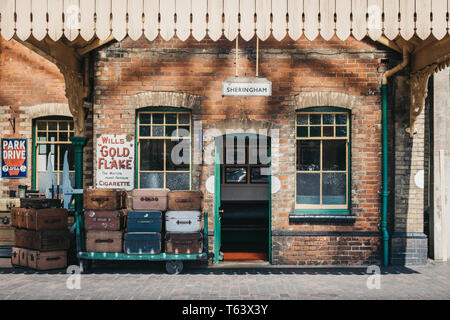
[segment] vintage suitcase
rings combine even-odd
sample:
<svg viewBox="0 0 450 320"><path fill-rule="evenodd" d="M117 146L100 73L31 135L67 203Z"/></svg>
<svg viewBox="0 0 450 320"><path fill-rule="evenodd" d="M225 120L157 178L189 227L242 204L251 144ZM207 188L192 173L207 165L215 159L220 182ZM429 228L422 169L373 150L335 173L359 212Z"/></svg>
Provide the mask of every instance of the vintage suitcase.
<svg viewBox="0 0 450 320"><path fill-rule="evenodd" d="M83 194L83 200L84 208L90 210L109 210L126 209L127 203L127 195L126 190L122 189L86 189Z"/></svg>
<svg viewBox="0 0 450 320"><path fill-rule="evenodd" d="M20 256L19 259L20 264L19 265L24 267L28 267L28 256L29 250L24 248L20 248L19 252Z"/></svg>
<svg viewBox="0 0 450 320"><path fill-rule="evenodd" d="M11 264L14 266L20 266L20 258L21 248L16 247L12 247L11 254Z"/></svg>
<svg viewBox="0 0 450 320"><path fill-rule="evenodd" d="M161 251L161 233L151 232L133 232L129 233L124 233L124 252L127 254L159 254Z"/></svg>
<svg viewBox="0 0 450 320"><path fill-rule="evenodd" d="M36 198L20 198L20 207L25 208L43 209L48 208L60 208L61 206L61 200L59 199Z"/></svg>
<svg viewBox="0 0 450 320"><path fill-rule="evenodd" d="M103 231L91 230L86 232L86 251L90 252L113 253L118 253L123 251L123 235L122 231Z"/></svg>
<svg viewBox="0 0 450 320"><path fill-rule="evenodd" d="M48 208L46 209L27 209L24 213L25 224L22 227L33 230L48 230L65 229L67 228L68 212L65 208Z"/></svg>
<svg viewBox="0 0 450 320"><path fill-rule="evenodd" d="M10 212L13 207L20 207L20 198L0 198L0 212L2 211L6 211Z"/></svg>
<svg viewBox="0 0 450 320"><path fill-rule="evenodd" d="M70 245L69 235L69 231L67 229L55 230L47 230L39 231L23 229L15 229L15 236L16 246L28 249L43 251L47 251L68 250Z"/></svg>
<svg viewBox="0 0 450 320"><path fill-rule="evenodd" d="M127 215L127 232L162 232L162 212L158 211L129 211Z"/></svg>
<svg viewBox="0 0 450 320"><path fill-rule="evenodd" d="M203 249L203 234L199 232L194 233L166 233L165 238L165 253L170 254L197 254L202 253Z"/></svg>
<svg viewBox="0 0 450 320"><path fill-rule="evenodd" d="M168 205L167 203L168 210L180 211L191 210L201 210L202 202L202 191L170 191L167 195Z"/></svg>
<svg viewBox="0 0 450 320"><path fill-rule="evenodd" d="M187 233L196 232L200 232L202 229L202 215L200 211L167 211L165 215L165 228L167 232L189 232Z"/></svg>
<svg viewBox="0 0 450 320"><path fill-rule="evenodd" d="M122 229L124 224L123 222L124 218L125 210L101 211L96 211L90 210L84 212L84 224L85 230L97 230L118 231Z"/></svg>
<svg viewBox="0 0 450 320"><path fill-rule="evenodd" d="M16 228L20 228L24 227L25 222L24 217L25 212L29 209L26 209L26 208L15 207L11 209L11 223L10 221L11 226Z"/></svg>
<svg viewBox="0 0 450 320"><path fill-rule="evenodd" d="M14 227L11 226L11 212L0 212L0 250L4 247L14 246ZM0 253L0 257L2 256Z"/></svg>
<svg viewBox="0 0 450 320"><path fill-rule="evenodd" d="M61 269L67 267L67 251L53 251L43 252L35 250L28 250L28 267L33 269L40 270L44 270Z"/></svg>
<svg viewBox="0 0 450 320"><path fill-rule="evenodd" d="M169 191L168 189L134 189L132 192L132 206L133 210L144 210L167 211L167 195Z"/></svg>

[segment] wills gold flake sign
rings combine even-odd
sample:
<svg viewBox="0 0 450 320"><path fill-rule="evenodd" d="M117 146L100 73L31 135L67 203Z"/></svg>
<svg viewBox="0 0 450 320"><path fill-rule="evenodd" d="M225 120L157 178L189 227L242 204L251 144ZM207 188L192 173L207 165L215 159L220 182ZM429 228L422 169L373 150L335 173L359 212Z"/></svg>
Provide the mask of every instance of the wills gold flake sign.
<svg viewBox="0 0 450 320"><path fill-rule="evenodd" d="M134 187L134 161L135 151L134 139L128 135L101 135L97 140L97 147L96 145L97 155L96 186L98 188L123 188L127 190L132 190Z"/></svg>
<svg viewBox="0 0 450 320"><path fill-rule="evenodd" d="M222 96L272 96L272 83L264 78L229 78L222 83Z"/></svg>

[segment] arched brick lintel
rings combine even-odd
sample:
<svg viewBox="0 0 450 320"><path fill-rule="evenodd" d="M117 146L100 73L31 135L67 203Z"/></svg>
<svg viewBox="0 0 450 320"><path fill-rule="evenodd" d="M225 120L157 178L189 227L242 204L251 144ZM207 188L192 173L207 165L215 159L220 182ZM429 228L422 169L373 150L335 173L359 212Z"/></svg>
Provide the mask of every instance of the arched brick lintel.
<svg viewBox="0 0 450 320"><path fill-rule="evenodd" d="M27 107L28 114L30 119L38 118L42 117L51 116L62 116L73 117L73 116L70 111L68 104L58 103L48 103L46 104L42 104L29 107Z"/></svg>
<svg viewBox="0 0 450 320"><path fill-rule="evenodd" d="M300 93L294 97L294 109L299 110L312 107L323 107L327 106L332 107L338 107L345 108L351 110L354 116L359 116L360 107L363 106L364 97L360 96L346 94L341 92L329 92L325 91L323 92L304 92Z"/></svg>
<svg viewBox="0 0 450 320"><path fill-rule="evenodd" d="M136 94L130 97L130 104L137 109L148 107L158 106L171 107L179 107L184 108L191 109L193 113L197 113L201 105L202 96L185 93L177 92L144 92L142 93Z"/></svg>

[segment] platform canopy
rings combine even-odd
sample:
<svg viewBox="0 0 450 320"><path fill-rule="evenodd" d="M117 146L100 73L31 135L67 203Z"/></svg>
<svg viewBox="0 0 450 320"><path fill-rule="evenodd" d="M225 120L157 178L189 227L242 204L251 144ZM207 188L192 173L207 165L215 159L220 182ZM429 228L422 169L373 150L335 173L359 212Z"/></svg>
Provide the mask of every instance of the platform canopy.
<svg viewBox="0 0 450 320"><path fill-rule="evenodd" d="M376 41L383 36L392 41L398 37L408 40L415 36L425 41L431 34L438 40L450 33L450 22L448 18L450 0L0 0L1 21L0 26L2 38L9 40L15 35L24 42L32 35L37 40L42 40L48 35L54 42L64 36L71 42L81 36L86 42L96 38L103 41L111 37L119 41L128 36L135 41L143 35L149 40L154 40L159 34L165 40L170 40L175 36L184 41L191 35L198 41L208 37L215 41L224 36L229 40L233 40L239 35L246 41L252 39L256 34L260 40L267 40L271 36L280 41L287 37L297 41L303 34L310 41L320 36L328 41L335 35L343 41L351 36L359 40L367 36Z"/></svg>

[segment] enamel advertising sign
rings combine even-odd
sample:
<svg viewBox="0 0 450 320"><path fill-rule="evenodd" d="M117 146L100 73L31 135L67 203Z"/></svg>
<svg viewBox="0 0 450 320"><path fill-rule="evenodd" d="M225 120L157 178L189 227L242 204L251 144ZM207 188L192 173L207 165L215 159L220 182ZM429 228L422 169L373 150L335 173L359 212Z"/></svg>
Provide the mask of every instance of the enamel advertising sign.
<svg viewBox="0 0 450 320"><path fill-rule="evenodd" d="M14 138L8 139L6 138L1 140L2 148L2 167L1 178L25 178L27 175L27 139L20 139Z"/></svg>
<svg viewBox="0 0 450 320"><path fill-rule="evenodd" d="M129 191L134 188L134 165L135 149L134 139L128 135L101 135L97 140L97 144L96 148L97 152L96 188L108 188L112 189L117 188L123 188Z"/></svg>

